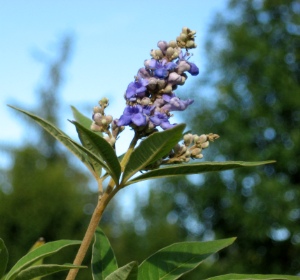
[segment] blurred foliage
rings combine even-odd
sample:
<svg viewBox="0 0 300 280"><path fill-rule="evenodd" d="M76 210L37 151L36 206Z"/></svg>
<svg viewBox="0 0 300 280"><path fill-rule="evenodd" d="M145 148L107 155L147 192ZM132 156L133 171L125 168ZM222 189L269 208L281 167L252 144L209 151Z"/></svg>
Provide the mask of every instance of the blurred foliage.
<svg viewBox="0 0 300 280"><path fill-rule="evenodd" d="M184 279L195 279L232 272L237 273L270 273L293 274L300 273L300 162L300 6L299 1L283 0L248 1L229 1L227 10L216 16L208 34L207 45L207 58L208 64L195 88L195 101L197 110L192 112L192 107L185 119L194 133L218 133L221 137L204 153L204 160L241 160L250 161L276 159L277 163L260 168L251 168L205 175L196 175L168 180L152 181L149 197L136 196L137 206L132 220L121 221L114 213L108 224L103 221L117 256L122 264L134 259L139 261L163 246L177 241L214 239L238 236L236 243L205 263L207 267Z"/></svg>
<svg viewBox="0 0 300 280"><path fill-rule="evenodd" d="M12 158L12 163L9 170L1 170L1 174L3 183L0 187L0 237L4 240L9 252L9 268L21 257L26 253L39 237L45 238L46 242L64 239L82 240L83 236L88 223L93 201L91 193L88 188L89 181L87 176L76 168L71 162L72 158L67 157L64 151L54 138L27 119L22 119L29 127L31 138L31 143L26 143L18 148L14 148L9 151ZM57 52L54 57L39 54L46 66L46 76L42 86L37 90L37 109L31 111L57 125L59 121L59 94L64 81L64 71L70 58L73 41L72 37L66 36L59 42ZM46 263L51 261L62 264L67 262L72 263L79 246L64 250L56 257L45 259ZM86 270L81 274L83 279L91 279L90 271ZM44 278L53 279L63 278L66 272Z"/></svg>

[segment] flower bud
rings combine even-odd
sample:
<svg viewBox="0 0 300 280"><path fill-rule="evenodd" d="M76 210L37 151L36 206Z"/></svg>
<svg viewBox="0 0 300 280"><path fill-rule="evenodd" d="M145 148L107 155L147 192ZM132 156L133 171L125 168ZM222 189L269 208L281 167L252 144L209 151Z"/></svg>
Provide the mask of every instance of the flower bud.
<svg viewBox="0 0 300 280"><path fill-rule="evenodd" d="M144 105L149 105L151 102L150 98L146 97L145 97L141 100L141 104Z"/></svg>
<svg viewBox="0 0 300 280"><path fill-rule="evenodd" d="M180 75L175 72L173 72L169 74L168 79L168 83L172 85L176 85L181 83L182 82L182 78L181 75Z"/></svg>
<svg viewBox="0 0 300 280"><path fill-rule="evenodd" d="M178 47L177 44L175 40L171 40L168 45L169 47L176 48Z"/></svg>
<svg viewBox="0 0 300 280"><path fill-rule="evenodd" d="M102 116L103 117L101 113L95 113L93 116L94 121L98 124L100 124L102 120Z"/></svg>
<svg viewBox="0 0 300 280"><path fill-rule="evenodd" d="M199 148L195 148L191 150L191 156L194 157L197 155L201 153L201 149Z"/></svg>
<svg viewBox="0 0 300 280"><path fill-rule="evenodd" d="M109 101L108 98L105 97L103 98L99 101L99 105L104 107L105 108L109 105Z"/></svg>
<svg viewBox="0 0 300 280"><path fill-rule="evenodd" d="M102 111L102 110L99 106L95 106L93 109L93 113L101 113Z"/></svg>
<svg viewBox="0 0 300 280"><path fill-rule="evenodd" d="M168 47L168 43L165 41L159 41L157 44L157 45L162 52L164 53Z"/></svg>
<svg viewBox="0 0 300 280"><path fill-rule="evenodd" d="M203 143L202 142L201 146L203 149L207 148L209 146L209 142L207 141Z"/></svg>
<svg viewBox="0 0 300 280"><path fill-rule="evenodd" d="M97 131L97 132L101 131L101 127L96 124L97 123L93 122L90 128L91 128L92 131Z"/></svg>
<svg viewBox="0 0 300 280"><path fill-rule="evenodd" d="M159 60L163 58L163 54L161 50L155 49L156 50L151 50L150 54L154 59Z"/></svg>
<svg viewBox="0 0 300 280"><path fill-rule="evenodd" d="M105 118L108 124L110 124L112 122L113 118L111 115L107 115L106 117L105 115Z"/></svg>
<svg viewBox="0 0 300 280"><path fill-rule="evenodd" d="M193 135L190 133L186 134L185 134L183 138L184 142L185 147L186 146L189 146L192 142L193 138Z"/></svg>

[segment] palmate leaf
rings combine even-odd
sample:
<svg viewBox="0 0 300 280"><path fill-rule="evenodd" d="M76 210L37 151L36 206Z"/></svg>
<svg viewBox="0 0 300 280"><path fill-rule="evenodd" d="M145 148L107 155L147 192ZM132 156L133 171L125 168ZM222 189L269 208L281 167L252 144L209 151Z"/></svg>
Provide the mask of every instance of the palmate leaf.
<svg viewBox="0 0 300 280"><path fill-rule="evenodd" d="M259 279L278 280L299 280L300 278L299 276L281 275L277 275L269 274L271 275L253 274L226 274L228 275L223 275L209 278L206 280L226 280L245 279L243 280L249 279L247 280L254 279Z"/></svg>
<svg viewBox="0 0 300 280"><path fill-rule="evenodd" d="M162 178L173 176L187 175L196 174L207 172L221 171L243 167L253 167L261 165L270 164L276 162L274 161L247 162L239 161L230 161L226 162L207 162L187 164L178 164L157 169L152 170L141 175L127 182L126 185L128 185L139 182L145 180Z"/></svg>
<svg viewBox="0 0 300 280"><path fill-rule="evenodd" d="M105 280L137 280L138 272L138 263L135 261L133 261L119 268L108 276L108 277L105 278Z"/></svg>
<svg viewBox="0 0 300 280"><path fill-rule="evenodd" d="M203 242L182 242L173 244L158 251L140 264L138 272L138 280L144 280L142 279L153 280L161 279L168 280L172 280L177 279L199 266L201 262L211 255L228 246L234 242L235 238L229 238L227 239ZM201 279L201 275L199 275L199 279Z"/></svg>
<svg viewBox="0 0 300 280"><path fill-rule="evenodd" d="M181 140L183 131L186 125L182 124L179 124L173 128L160 132L156 132L151 135L141 142L139 146L133 151L125 168L122 181L124 183L132 176L140 170L159 159L168 154L175 145Z"/></svg>
<svg viewBox="0 0 300 280"><path fill-rule="evenodd" d="M24 256L13 266L4 279L7 280L11 280L15 279L20 272L25 269L32 265L34 263L41 259L52 255L56 253L62 249L68 246L81 244L81 241L65 240L60 240L58 241L50 242L43 245L28 253Z"/></svg>
<svg viewBox="0 0 300 280"><path fill-rule="evenodd" d="M59 141L67 148L85 164L89 170L93 171L93 168L90 163L85 153L84 153L73 144L70 137L55 126L49 122L31 113L21 109L8 105L10 107L28 116L34 120L43 128Z"/></svg>
<svg viewBox="0 0 300 280"><path fill-rule="evenodd" d="M116 184L118 184L119 179L121 172L121 167L118 159L114 150L108 142L102 137L96 134L90 130L86 128L76 121L70 121L75 125L81 139L83 139L84 144L90 152L100 156L105 162L105 166L107 166L109 172L113 178Z"/></svg>
<svg viewBox="0 0 300 280"><path fill-rule="evenodd" d="M84 266L77 266L70 264L57 265L55 264L42 264L44 265L31 266L21 271L15 279L16 280L29 280L36 279L36 277L42 277L62 271L77 268L87 268Z"/></svg>
<svg viewBox="0 0 300 280"><path fill-rule="evenodd" d="M5 273L8 261L8 252L4 242L0 237L0 280L1 278L4 274Z"/></svg>
<svg viewBox="0 0 300 280"><path fill-rule="evenodd" d="M115 256L108 239L99 227L96 230L94 243L92 249L92 261L91 259L92 267L92 274L93 280L104 280L107 276L113 272L118 269L117 261L116 260Z"/></svg>

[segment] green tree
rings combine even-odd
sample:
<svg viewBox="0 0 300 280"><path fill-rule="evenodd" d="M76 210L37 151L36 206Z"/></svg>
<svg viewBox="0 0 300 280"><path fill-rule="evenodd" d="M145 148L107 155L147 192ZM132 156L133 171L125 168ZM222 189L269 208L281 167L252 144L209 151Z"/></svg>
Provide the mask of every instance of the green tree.
<svg viewBox="0 0 300 280"><path fill-rule="evenodd" d="M299 1L286 0L242 1L234 1L228 2L228 9L216 16L209 32L206 51L208 64L195 88L197 109L184 118L194 133L218 133L221 137L204 152L204 160L241 160L250 161L275 159L278 163L260 168L229 171L207 175L195 175L184 178L153 182L148 203L138 204L134 221L142 221L144 228L142 232L137 229L138 225L126 223L125 234L117 237L123 242L116 247L117 254L121 255L134 246L139 259L155 250L159 238L161 245L184 239L193 240L238 236L236 244L218 254L218 262L214 265L214 259L207 262L207 272L202 272L201 276L205 277L229 272L244 273L270 273L295 274L300 272L299 256L300 252L300 165L299 161L300 151L300 8ZM140 248L135 245L134 239L147 245ZM194 275L186 279L198 279L199 274ZM123 248L127 245L126 237L131 247ZM125 253L124 259L129 256Z"/></svg>
<svg viewBox="0 0 300 280"><path fill-rule="evenodd" d="M32 125L33 121L27 121L30 126L31 142L10 151L12 158L11 169L0 172L7 178L6 187L0 188L0 235L7 245L10 254L9 267L25 254L39 237L45 238L46 242L62 239L81 239L89 220L89 215L84 211L92 201L88 186L88 178L71 163L72 158L68 158L55 139L36 125ZM58 126L60 117L58 103L59 95L64 79L63 75L70 58L72 43L72 37L66 35L59 44L57 53L54 58L46 57L46 78L42 85L37 92L38 108L32 111ZM67 251L54 259L58 263L72 262L77 248ZM46 279L57 279L57 275ZM81 279L89 279L87 275Z"/></svg>

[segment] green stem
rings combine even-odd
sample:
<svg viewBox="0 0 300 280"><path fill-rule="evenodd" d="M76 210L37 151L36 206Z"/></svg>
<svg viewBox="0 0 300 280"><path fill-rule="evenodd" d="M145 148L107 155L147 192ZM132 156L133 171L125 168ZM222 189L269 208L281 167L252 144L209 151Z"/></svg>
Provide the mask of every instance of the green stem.
<svg viewBox="0 0 300 280"><path fill-rule="evenodd" d="M90 245L97 227L101 219L103 213L106 207L109 202L117 192L119 190L118 188L114 188L114 181L111 179L106 190L102 196L100 196L96 207L91 218L90 222L82 242L73 263L75 265L81 265L82 262L85 256ZM66 280L73 280L75 279L78 272L78 269L71 269L68 274Z"/></svg>
<svg viewBox="0 0 300 280"><path fill-rule="evenodd" d="M132 153L137 142L139 138L135 132L135 135L130 144L128 149L123 158L120 164L121 166L122 171L124 171L124 169Z"/></svg>
<svg viewBox="0 0 300 280"><path fill-rule="evenodd" d="M80 247L74 260L73 264L77 266L81 265L82 262L92 241L95 232L104 211L109 202L113 197L122 187L122 186L115 187L115 182L111 179L104 193L102 195L102 186L103 178L98 179L99 199L96 207L91 218L90 222L82 242ZM129 147L120 164L123 171L130 157L139 138L136 133L131 142ZM74 280L76 277L79 269L71 269L68 274L66 280Z"/></svg>

